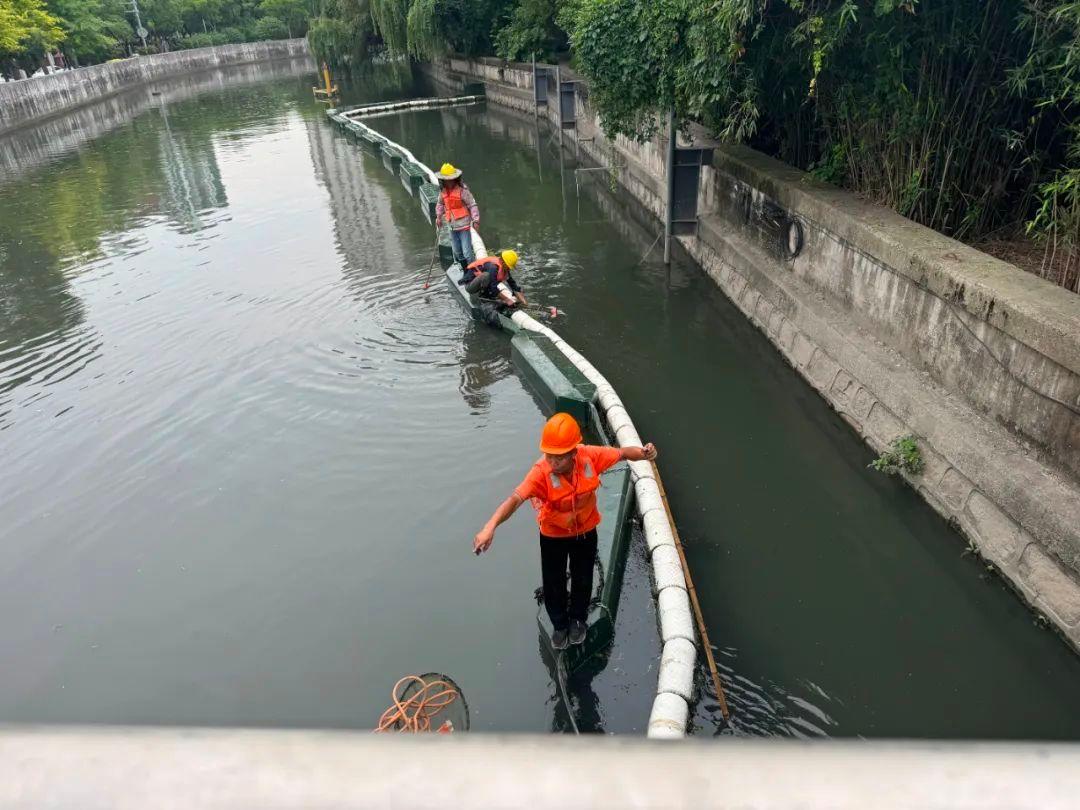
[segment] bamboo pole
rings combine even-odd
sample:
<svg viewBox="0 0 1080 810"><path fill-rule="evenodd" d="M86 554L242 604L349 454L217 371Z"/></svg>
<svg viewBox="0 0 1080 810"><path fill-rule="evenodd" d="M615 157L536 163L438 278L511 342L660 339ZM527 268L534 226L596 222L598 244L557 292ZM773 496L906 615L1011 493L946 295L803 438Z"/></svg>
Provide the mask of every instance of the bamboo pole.
<svg viewBox="0 0 1080 810"><path fill-rule="evenodd" d="M668 111L668 140L666 152L666 200L664 229L664 250L663 259L665 265L670 265L671 255L671 244L673 232L674 201L673 197L675 185L674 180L674 168L676 148L676 123L674 106Z"/></svg>
<svg viewBox="0 0 1080 810"><path fill-rule="evenodd" d="M730 712L719 676L708 633L685 554L665 489L656 467L655 462L651 462L654 473L654 479L658 487L668 519L675 544L682 566L686 586L698 628L715 692L719 701L722 715L726 723L730 723Z"/></svg>

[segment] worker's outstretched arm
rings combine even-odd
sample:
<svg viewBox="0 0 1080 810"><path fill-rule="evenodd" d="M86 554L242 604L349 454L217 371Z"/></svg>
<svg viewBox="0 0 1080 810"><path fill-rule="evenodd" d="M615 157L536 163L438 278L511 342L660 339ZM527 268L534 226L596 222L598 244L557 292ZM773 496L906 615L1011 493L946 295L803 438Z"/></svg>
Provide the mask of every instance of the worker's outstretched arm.
<svg viewBox="0 0 1080 810"><path fill-rule="evenodd" d="M648 443L643 447L627 447L621 448L622 459L632 461L643 461L641 460L653 461L657 456L657 451L655 447L652 443Z"/></svg>
<svg viewBox="0 0 1080 810"><path fill-rule="evenodd" d="M494 539L496 528L512 516L523 501L517 494L511 494L496 510L489 520L474 539L474 553L479 555L489 549Z"/></svg>

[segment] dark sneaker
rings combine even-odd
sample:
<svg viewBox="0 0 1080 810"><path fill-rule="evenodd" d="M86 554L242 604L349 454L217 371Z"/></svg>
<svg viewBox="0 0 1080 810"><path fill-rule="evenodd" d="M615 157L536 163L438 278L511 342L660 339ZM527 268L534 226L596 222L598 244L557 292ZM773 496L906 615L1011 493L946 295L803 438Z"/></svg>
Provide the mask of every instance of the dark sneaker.
<svg viewBox="0 0 1080 810"><path fill-rule="evenodd" d="M573 645L579 645L583 643L586 637L587 631L587 627L585 623L580 621L572 621L570 626L569 635L569 642Z"/></svg>
<svg viewBox="0 0 1080 810"><path fill-rule="evenodd" d="M556 650L565 650L568 645L568 634L566 630L557 630L553 632L551 639L553 648Z"/></svg>

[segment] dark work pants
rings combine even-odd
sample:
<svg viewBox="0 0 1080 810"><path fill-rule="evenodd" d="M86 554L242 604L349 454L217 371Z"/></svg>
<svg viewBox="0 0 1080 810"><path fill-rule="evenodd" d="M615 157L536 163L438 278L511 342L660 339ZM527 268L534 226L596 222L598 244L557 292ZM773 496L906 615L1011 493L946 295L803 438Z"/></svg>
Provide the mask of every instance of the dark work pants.
<svg viewBox="0 0 1080 810"><path fill-rule="evenodd" d="M488 289L490 282L490 275L486 271L475 276L471 281L466 284L466 291L472 294L480 294Z"/></svg>
<svg viewBox="0 0 1080 810"><path fill-rule="evenodd" d="M595 529L582 535L571 537L549 537L541 534L540 541L544 603L554 630L567 630L571 621L575 620L585 622L592 593L593 574L597 549L597 533ZM567 569L569 563L570 584L569 601L567 590Z"/></svg>

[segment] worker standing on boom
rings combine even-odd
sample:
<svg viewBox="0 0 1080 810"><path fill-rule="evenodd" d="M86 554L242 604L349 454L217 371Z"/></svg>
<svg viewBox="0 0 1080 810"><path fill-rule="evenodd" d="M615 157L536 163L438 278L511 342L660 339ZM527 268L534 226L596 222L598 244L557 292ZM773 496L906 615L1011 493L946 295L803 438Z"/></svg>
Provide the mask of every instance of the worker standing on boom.
<svg viewBox="0 0 1080 810"><path fill-rule="evenodd" d="M597 527L602 520L597 508L596 492L600 485L600 474L622 460L654 460L658 454L654 445L618 448L583 445L580 429L575 419L567 413L557 413L544 425L540 445L543 455L533 466L522 482L498 508L474 539L474 552L479 555L490 548L497 527L511 517L525 500L530 500L536 510L539 527L544 604L553 627L552 644L557 651L584 641L597 547ZM568 600L566 579L569 562L570 591Z"/></svg>
<svg viewBox="0 0 1080 810"><path fill-rule="evenodd" d="M463 269L475 259L472 243L472 228L479 226L479 214L478 207L470 190L461 179L462 171L448 163L444 163L438 173L440 193L435 212L437 229L445 222L450 227L453 255Z"/></svg>

